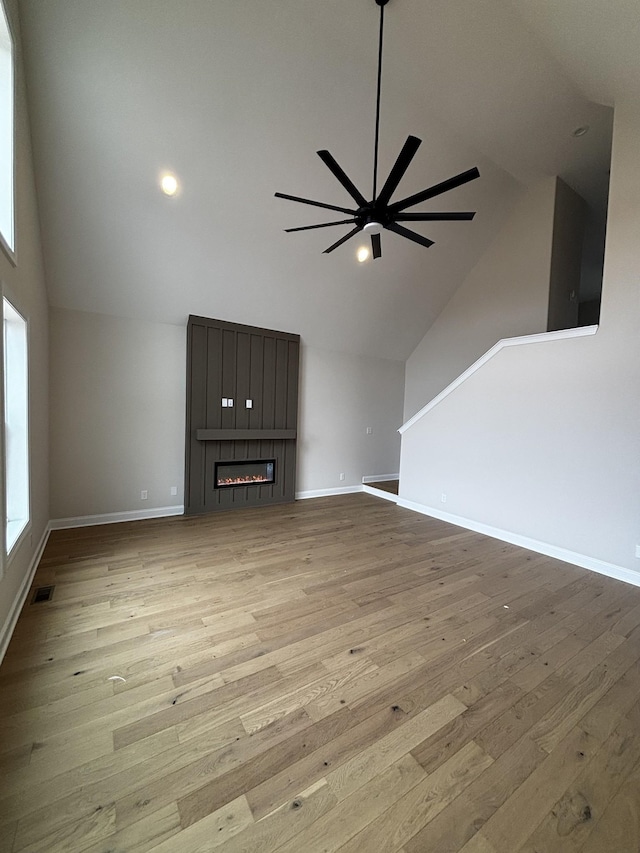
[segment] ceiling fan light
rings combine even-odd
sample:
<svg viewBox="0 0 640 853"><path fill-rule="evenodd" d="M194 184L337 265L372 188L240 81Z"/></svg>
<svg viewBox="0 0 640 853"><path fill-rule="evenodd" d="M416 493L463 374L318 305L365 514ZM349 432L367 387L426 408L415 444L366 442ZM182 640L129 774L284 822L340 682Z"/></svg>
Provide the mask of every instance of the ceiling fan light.
<svg viewBox="0 0 640 853"><path fill-rule="evenodd" d="M383 230L384 226L380 223L375 221L372 221L365 224L363 230L367 235L371 235L380 234Z"/></svg>
<svg viewBox="0 0 640 853"><path fill-rule="evenodd" d="M167 196L172 197L176 195L179 187L177 179L172 173L166 173L161 177L160 186L163 193Z"/></svg>

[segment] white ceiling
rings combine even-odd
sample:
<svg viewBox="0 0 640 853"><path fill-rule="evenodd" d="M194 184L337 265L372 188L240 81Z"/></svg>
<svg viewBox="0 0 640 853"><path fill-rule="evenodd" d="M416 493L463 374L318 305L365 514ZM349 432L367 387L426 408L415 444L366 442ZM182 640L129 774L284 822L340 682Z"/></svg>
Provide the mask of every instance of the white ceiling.
<svg viewBox="0 0 640 853"><path fill-rule="evenodd" d="M511 4L560 61L588 98L612 106L619 100L637 96L640 88L640 6L637 0L535 0L510 0Z"/></svg>
<svg viewBox="0 0 640 853"><path fill-rule="evenodd" d="M477 209L473 223L441 223L415 227L436 241L430 250L383 232L383 259L361 265L355 261L356 238L328 256L321 252L350 226L288 235L282 229L342 217L272 197L275 190L351 207L350 199L314 152L327 147L364 193L371 192L378 8L372 0L80 0L20 0L45 259L52 305L181 324L190 313L298 332L309 344L396 359L406 359L491 239L524 187L545 175L561 174L595 206L604 202L611 112L588 97L611 103L622 83L607 50L592 64L594 52L620 30L628 40L625 17L637 0L422 0L391 0L386 13L381 139L382 180L410 132L424 141L395 197L409 195L477 164L483 177L438 199L424 210ZM573 24L586 4L607 11L605 37L586 25L575 42ZM182 185L180 196L169 201L159 193L157 182L162 170L174 170ZM577 140L570 131L586 123L592 130Z"/></svg>

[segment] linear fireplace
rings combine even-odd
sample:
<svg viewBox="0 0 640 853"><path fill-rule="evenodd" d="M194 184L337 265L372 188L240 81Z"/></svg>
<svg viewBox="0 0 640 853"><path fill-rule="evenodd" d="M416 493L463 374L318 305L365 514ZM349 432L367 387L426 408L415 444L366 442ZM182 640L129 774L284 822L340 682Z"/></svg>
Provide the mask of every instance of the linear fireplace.
<svg viewBox="0 0 640 853"><path fill-rule="evenodd" d="M239 486L273 484L275 481L276 459L260 460L216 461L215 466L215 488L223 488Z"/></svg>

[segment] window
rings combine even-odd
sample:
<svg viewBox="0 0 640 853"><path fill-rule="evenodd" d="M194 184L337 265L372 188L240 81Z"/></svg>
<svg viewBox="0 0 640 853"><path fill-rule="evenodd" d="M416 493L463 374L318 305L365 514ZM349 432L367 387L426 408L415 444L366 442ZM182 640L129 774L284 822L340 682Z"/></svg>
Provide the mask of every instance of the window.
<svg viewBox="0 0 640 853"><path fill-rule="evenodd" d="M4 351L4 424L5 472L6 554L10 553L29 521L29 465L28 442L28 405L27 322L5 297L3 303Z"/></svg>
<svg viewBox="0 0 640 853"><path fill-rule="evenodd" d="M14 242L14 55L13 42L2 0L0 0L0 240L11 258L15 249Z"/></svg>

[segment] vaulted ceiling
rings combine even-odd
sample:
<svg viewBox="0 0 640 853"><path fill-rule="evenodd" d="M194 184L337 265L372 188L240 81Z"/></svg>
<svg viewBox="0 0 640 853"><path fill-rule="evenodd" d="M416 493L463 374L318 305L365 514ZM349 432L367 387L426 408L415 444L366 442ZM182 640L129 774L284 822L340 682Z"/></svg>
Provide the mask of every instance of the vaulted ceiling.
<svg viewBox="0 0 640 853"><path fill-rule="evenodd" d="M274 198L275 190L350 207L350 199L314 152L328 148L365 195L371 192L378 8L373 0L66 0L22 0L20 5L46 269L51 305L181 324L190 313L298 332L312 345L396 359L406 359L483 251L526 186L547 175L560 174L594 205L603 205L612 104L621 83L601 45L620 29L630 50L634 0L620 0L619 15L600 0L396 0L387 5L381 127L381 174L384 178L409 133L424 140L395 197L400 198L477 165L482 178L437 199L423 209L479 211L473 223L440 223L416 227L436 242L429 250L384 232L382 260L357 263L357 238L327 256L321 252L350 226L285 235L283 228L332 220L333 214ZM605 40L590 23L576 37L572 28L585 4L604 9L612 19ZM174 200L161 195L157 181L164 170L176 173L182 189ZM571 131L588 124L591 132L577 140Z"/></svg>

